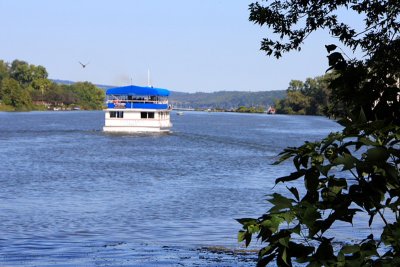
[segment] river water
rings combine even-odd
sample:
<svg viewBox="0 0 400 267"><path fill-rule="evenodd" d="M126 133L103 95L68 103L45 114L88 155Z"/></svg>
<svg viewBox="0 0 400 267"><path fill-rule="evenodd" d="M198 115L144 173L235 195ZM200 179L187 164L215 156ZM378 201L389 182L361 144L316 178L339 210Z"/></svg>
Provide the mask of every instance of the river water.
<svg viewBox="0 0 400 267"><path fill-rule="evenodd" d="M271 165L283 148L302 144L306 140L317 140L332 131L340 131L340 126L334 122L322 117L224 113L187 112L181 117L172 112L173 132L169 134L131 135L106 134L101 131L104 121L103 112L72 111L61 112L0 113L0 266L254 266L254 257L230 252L244 247L237 243L237 233L242 227L233 219L258 216L268 209L265 195L274 191L285 190L284 185L273 188L275 179L294 171L289 163L278 166ZM350 227L347 234L352 235Z"/></svg>

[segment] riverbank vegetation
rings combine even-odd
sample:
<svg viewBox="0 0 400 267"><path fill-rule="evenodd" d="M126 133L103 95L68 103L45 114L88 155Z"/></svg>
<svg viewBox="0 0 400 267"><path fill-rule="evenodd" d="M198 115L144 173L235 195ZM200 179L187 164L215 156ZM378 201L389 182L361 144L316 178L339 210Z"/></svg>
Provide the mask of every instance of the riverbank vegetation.
<svg viewBox="0 0 400 267"><path fill-rule="evenodd" d="M332 73L327 73L326 75L313 78L307 78L305 82L298 80L292 80L289 85L286 91L287 92L285 97L281 99L277 99L275 102L276 113L281 114L311 115L326 115L329 108L329 98L330 94L329 83L334 77Z"/></svg>
<svg viewBox="0 0 400 267"><path fill-rule="evenodd" d="M104 91L98 88L94 85L88 82L78 82L71 85L63 85L57 84L48 79L48 74L46 69L42 66L36 66L20 60L14 60L11 64L0 59L0 111L21 111L54 109L59 110L84 109L89 110L102 109L104 100Z"/></svg>
<svg viewBox="0 0 400 267"><path fill-rule="evenodd" d="M234 112L245 113L264 113L265 111L265 109L264 108L259 106L260 107L249 107L241 106L235 110L234 111Z"/></svg>
<svg viewBox="0 0 400 267"><path fill-rule="evenodd" d="M345 128L340 132L332 133L318 142L305 142L301 147L289 147L282 152L276 164L289 160L293 161L293 172L275 180L276 187L282 184L288 189L287 194L270 193L268 211L257 218L245 218L237 220L244 226L239 233L239 241L244 241L246 246L250 244L254 235L265 245L258 251L258 266L266 266L273 260L277 266L293 266L295 261L306 266L400 266L400 87L400 1L371 1L359 0L329 1L276 0L250 4L250 21L271 28L273 32L280 34L276 39L270 37L263 40L261 49L278 59L286 52L300 49L307 36L320 29L327 29L341 45L354 51L358 49L364 53L362 59L350 59L337 44L326 44L329 67L328 72L336 73L326 84L330 90L327 114L340 119L339 123ZM346 226L352 227L354 222L365 229L370 229L365 236L349 236L344 239L338 238L337 231ZM306 113L309 104L302 91L305 84L293 83L294 90L291 98L304 105L296 110ZM336 13L346 11L363 18L364 27L354 27L340 20ZM302 180L297 183L305 188L291 187L291 181ZM317 105L312 108L318 112ZM294 106L289 106L294 111Z"/></svg>
<svg viewBox="0 0 400 267"><path fill-rule="evenodd" d="M198 110L210 110L233 111L241 107L263 107L266 109L274 104L275 100L284 98L286 94L286 90L275 90L271 91L261 91L257 92L245 91L220 91L208 93L201 92L191 93L187 93L172 91L170 96L169 101L174 107L181 108L190 108Z"/></svg>

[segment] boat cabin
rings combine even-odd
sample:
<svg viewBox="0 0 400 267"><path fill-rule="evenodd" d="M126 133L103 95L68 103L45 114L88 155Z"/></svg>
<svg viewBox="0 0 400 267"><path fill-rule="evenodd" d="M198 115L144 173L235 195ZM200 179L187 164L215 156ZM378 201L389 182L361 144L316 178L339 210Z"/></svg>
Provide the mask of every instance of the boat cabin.
<svg viewBox="0 0 400 267"><path fill-rule="evenodd" d="M144 87L131 85L129 86L119 87L108 89L106 92L106 103L107 107L105 110L105 124L102 131L109 132L168 132L172 126L170 119L170 111L171 109L168 103L169 90L165 89L149 87Z"/></svg>

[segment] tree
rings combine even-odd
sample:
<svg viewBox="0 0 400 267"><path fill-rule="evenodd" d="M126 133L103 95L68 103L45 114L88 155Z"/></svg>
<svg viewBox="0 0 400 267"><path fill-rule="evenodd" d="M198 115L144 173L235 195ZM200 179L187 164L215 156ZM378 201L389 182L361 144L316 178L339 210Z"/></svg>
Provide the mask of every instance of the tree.
<svg viewBox="0 0 400 267"><path fill-rule="evenodd" d="M311 99L303 94L300 90L288 90L286 98L281 100L281 109L277 111L279 112L277 113L291 114L307 115L307 110L310 104Z"/></svg>
<svg viewBox="0 0 400 267"><path fill-rule="evenodd" d="M324 75L317 77L313 79L311 78L307 78L301 91L304 95L310 97L310 104L307 109L307 114L322 115L326 114L326 111L329 104L329 95L330 97L329 84L332 79L333 79L334 75L332 73L328 73Z"/></svg>
<svg viewBox="0 0 400 267"><path fill-rule="evenodd" d="M55 106L66 105L77 105L84 109L100 109L103 107L104 95L104 91L100 89L88 82L80 82L70 85L58 85L49 80L47 70L42 66L38 66L19 60L15 60L10 64L0 60L0 99L3 104L7 105L6 110L29 110L33 108L37 108L42 109L40 102L45 102ZM32 106L32 101L36 102L37 106Z"/></svg>
<svg viewBox="0 0 400 267"><path fill-rule="evenodd" d="M332 77L331 73L326 75L314 78L309 78L304 82L297 80L292 80L289 85L287 89L287 94L285 98L276 101L277 113L288 114L313 115L323 115L328 106L328 101L329 95L328 84Z"/></svg>
<svg viewBox="0 0 400 267"><path fill-rule="evenodd" d="M9 76L9 70L8 70L9 68L7 63L2 60L0 60L0 82L5 78Z"/></svg>
<svg viewBox="0 0 400 267"><path fill-rule="evenodd" d="M270 197L271 208L259 218L246 218L237 220L243 225L243 230L239 232L239 239L249 245L254 234L267 245L259 251L258 266L264 266L275 259L278 266L292 266L293 260L313 266L400 266L400 93L399 84L400 54L399 25L400 1L378 1L356 0L330 1L274 0L266 6L256 3L250 5L250 20L262 25L266 25L279 35L277 40L267 38L262 41L262 49L268 54L280 58L284 52L299 50L307 36L318 29L325 28L344 45L352 49L360 48L365 54L364 60L346 59L335 45L326 45L330 70L335 74L329 84L331 92L328 113L338 118L344 128L342 132L332 133L318 142L305 142L303 146L284 149L277 163L291 159L295 170L289 175L276 179L276 184L287 183L299 179L304 179L305 190L288 187L288 195L273 193ZM377 225L381 230L378 236L368 235L363 240L345 241L334 247L335 237L327 231L339 222L352 224L354 217L364 221L366 227ZM360 32L338 19L337 11L344 8L365 16L364 28ZM367 216L358 217L359 213Z"/></svg>
<svg viewBox="0 0 400 267"><path fill-rule="evenodd" d="M37 101L41 101L48 100L45 98L45 94L46 96L48 90L51 88L52 82L46 78L35 78L30 85L33 90L33 92L31 92L31 97L32 95L33 100Z"/></svg>
<svg viewBox="0 0 400 267"><path fill-rule="evenodd" d="M12 78L17 81L21 84L25 85L30 83L32 81L32 77L28 62L18 60L14 60L11 64L10 73L11 78Z"/></svg>
<svg viewBox="0 0 400 267"><path fill-rule="evenodd" d="M14 60L11 64L10 72L10 76L19 82L21 85L26 86L33 82L34 81L40 79L47 79L48 75L47 71L46 70L43 66L39 66L31 65L24 61L16 60Z"/></svg>
<svg viewBox="0 0 400 267"><path fill-rule="evenodd" d="M304 86L304 82L303 82L299 80L291 80L289 84L289 87L287 88L287 92L294 91L298 91L302 90L302 89Z"/></svg>
<svg viewBox="0 0 400 267"><path fill-rule="evenodd" d="M29 93L21 87L17 81L11 78L6 78L2 80L0 88L0 97L5 105L9 105L12 106L18 110L23 110L29 108L31 105L31 99Z"/></svg>
<svg viewBox="0 0 400 267"><path fill-rule="evenodd" d="M83 108L84 109L99 109L103 107L103 106L105 95L104 91L98 88L94 85L88 82L79 82L72 85L71 84L71 88L78 100L77 104Z"/></svg>

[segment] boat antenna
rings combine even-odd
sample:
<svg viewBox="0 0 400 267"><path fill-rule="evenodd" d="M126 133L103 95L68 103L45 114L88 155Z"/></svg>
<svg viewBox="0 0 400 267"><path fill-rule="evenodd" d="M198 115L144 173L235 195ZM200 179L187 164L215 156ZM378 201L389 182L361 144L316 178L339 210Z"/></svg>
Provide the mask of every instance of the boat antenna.
<svg viewBox="0 0 400 267"><path fill-rule="evenodd" d="M150 71L148 67L148 87L152 87L151 82L150 75Z"/></svg>

